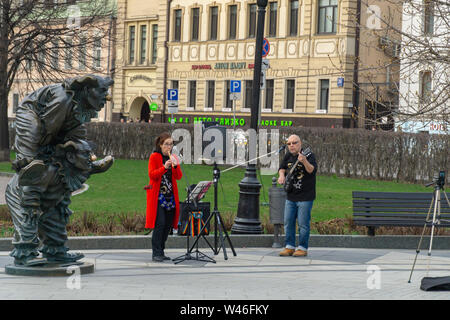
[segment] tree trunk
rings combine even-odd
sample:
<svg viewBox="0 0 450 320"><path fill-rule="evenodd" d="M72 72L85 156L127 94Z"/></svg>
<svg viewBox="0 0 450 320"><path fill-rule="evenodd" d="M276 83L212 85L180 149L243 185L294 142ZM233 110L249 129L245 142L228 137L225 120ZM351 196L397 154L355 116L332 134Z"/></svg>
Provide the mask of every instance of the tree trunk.
<svg viewBox="0 0 450 320"><path fill-rule="evenodd" d="M9 141L9 137L8 112L8 92L9 92L7 84L8 50L8 29L5 22L7 20L3 17L7 14L2 2L2 10L0 18L1 19L0 24L0 161L10 161Z"/></svg>

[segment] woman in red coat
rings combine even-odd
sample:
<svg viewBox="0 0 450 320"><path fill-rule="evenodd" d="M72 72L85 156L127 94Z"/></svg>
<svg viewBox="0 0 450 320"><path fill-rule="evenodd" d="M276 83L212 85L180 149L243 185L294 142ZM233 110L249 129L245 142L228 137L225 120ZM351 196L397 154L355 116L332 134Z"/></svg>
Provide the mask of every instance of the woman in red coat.
<svg viewBox="0 0 450 320"><path fill-rule="evenodd" d="M169 133L162 133L156 140L154 152L150 156L148 167L150 182L147 188L146 228L153 229L152 238L152 256L153 261L160 262L164 260L170 260L170 258L164 255L165 243L172 227L177 228L179 217L179 198L176 180L181 179L182 173L177 156L171 155L173 145L173 141Z"/></svg>

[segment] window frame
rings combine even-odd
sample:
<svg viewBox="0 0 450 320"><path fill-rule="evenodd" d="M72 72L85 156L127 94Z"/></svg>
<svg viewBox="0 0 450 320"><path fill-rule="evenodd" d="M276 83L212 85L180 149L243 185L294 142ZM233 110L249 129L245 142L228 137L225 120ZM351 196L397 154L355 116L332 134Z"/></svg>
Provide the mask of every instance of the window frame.
<svg viewBox="0 0 450 320"><path fill-rule="evenodd" d="M338 25L339 14L338 7L338 1L336 0L325 0L328 1L328 5L321 6L321 0L317 1L317 34L335 34L337 33ZM326 28L327 26L326 21L328 20L326 15L327 13L327 8L332 8L333 20L332 18L331 25L331 31L327 31ZM324 29L325 30L321 31L321 10L324 9L324 23L323 27ZM332 4L330 3L334 2L337 4Z"/></svg>
<svg viewBox="0 0 450 320"><path fill-rule="evenodd" d="M238 4L228 5L228 40L235 40L237 39L238 29ZM233 15L232 9L234 9L236 10L234 19L234 23L232 25L232 13ZM234 30L233 33L234 33L232 36L232 30ZM234 24L234 29L233 27Z"/></svg>

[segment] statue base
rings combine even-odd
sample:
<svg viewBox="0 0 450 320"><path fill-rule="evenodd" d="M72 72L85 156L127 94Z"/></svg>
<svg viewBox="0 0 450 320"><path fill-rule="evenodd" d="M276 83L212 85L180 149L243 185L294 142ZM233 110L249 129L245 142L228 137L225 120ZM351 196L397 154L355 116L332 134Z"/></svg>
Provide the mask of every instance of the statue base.
<svg viewBox="0 0 450 320"><path fill-rule="evenodd" d="M5 273L11 275L27 276L44 277L70 276L75 273L83 275L84 274L94 273L95 266L91 263L83 262L74 262L72 263L49 263L45 265L31 267L21 266L17 266L13 264L7 265L5 267Z"/></svg>

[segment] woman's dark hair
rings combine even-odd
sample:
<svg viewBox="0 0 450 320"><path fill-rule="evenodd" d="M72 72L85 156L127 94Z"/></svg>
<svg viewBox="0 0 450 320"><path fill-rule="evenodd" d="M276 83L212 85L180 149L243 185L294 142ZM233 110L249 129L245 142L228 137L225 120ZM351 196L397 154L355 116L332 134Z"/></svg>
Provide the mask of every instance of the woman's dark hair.
<svg viewBox="0 0 450 320"><path fill-rule="evenodd" d="M155 142L155 151L160 152L162 152L161 148L161 144L163 144L166 139L171 138L171 135L167 132L162 132L157 138Z"/></svg>

